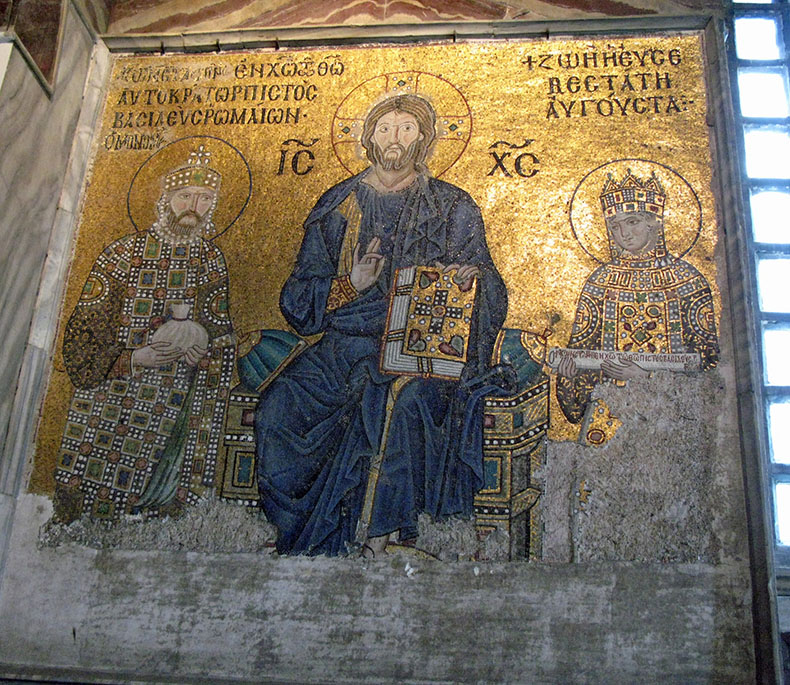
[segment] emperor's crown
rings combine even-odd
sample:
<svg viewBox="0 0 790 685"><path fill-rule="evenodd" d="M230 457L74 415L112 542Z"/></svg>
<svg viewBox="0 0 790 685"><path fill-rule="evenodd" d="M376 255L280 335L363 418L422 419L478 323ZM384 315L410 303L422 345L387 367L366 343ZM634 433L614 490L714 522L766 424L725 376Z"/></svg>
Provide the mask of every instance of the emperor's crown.
<svg viewBox="0 0 790 685"><path fill-rule="evenodd" d="M210 151L205 150L202 144L197 149L191 152L186 164L168 173L164 178L164 191L170 191L178 188L190 186L207 187L218 190L221 178L221 174L208 166L211 155Z"/></svg>
<svg viewBox="0 0 790 685"><path fill-rule="evenodd" d="M612 174L609 174L602 191L600 198L603 211L605 217L610 217L618 213L627 213L648 211L662 218L664 210L666 195L664 190L654 173L643 182L628 169L621 183L617 182Z"/></svg>

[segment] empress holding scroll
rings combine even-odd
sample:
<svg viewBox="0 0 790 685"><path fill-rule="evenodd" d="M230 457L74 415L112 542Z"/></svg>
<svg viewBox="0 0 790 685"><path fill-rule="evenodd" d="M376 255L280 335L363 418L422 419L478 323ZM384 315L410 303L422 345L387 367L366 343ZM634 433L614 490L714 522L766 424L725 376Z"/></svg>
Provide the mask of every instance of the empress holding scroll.
<svg viewBox="0 0 790 685"><path fill-rule="evenodd" d="M557 397L565 417L572 423L581 423L596 384L607 378L622 382L649 374L647 366L669 368L662 359L681 366L688 353L700 356L697 368L708 369L716 365L719 354L711 289L705 277L689 263L669 253L666 246L663 219L667 196L655 173L643 181L628 169L621 182L610 174L599 196L606 225L611 260L598 268L588 277L580 294L570 340L567 347L571 350L595 350L612 353L609 359L598 361L594 370L583 360L576 361L571 354L559 355L557 386ZM648 365L633 360L635 356L649 359Z"/></svg>

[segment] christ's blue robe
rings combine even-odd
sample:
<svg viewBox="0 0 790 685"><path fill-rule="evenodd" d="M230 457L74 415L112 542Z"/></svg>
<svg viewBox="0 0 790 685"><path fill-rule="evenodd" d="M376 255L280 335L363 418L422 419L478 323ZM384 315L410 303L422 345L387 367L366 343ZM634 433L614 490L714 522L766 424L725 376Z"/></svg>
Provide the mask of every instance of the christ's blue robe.
<svg viewBox="0 0 790 685"><path fill-rule="evenodd" d="M394 406L368 534L373 537L400 530L401 539L416 537L418 515L424 511L437 519L453 516L472 517L474 495L482 484L482 397L512 389L512 380L506 369L490 367L493 344L507 312L507 293L487 247L481 212L469 194L455 186L421 174L407 190L383 195L362 182L365 172L331 188L321 197L305 222L305 233L293 272L281 290L280 307L288 323L301 335L324 334L319 341L293 360L262 393L255 419L258 482L263 512L278 529L277 548L280 553L345 554L350 548L361 513L371 460L381 443L388 390L395 377L379 372L379 357L394 269L440 262L476 265L480 272L465 367L460 381L414 378L403 388ZM337 208L354 192L362 214L358 240L361 255L372 238L379 237L386 262L378 281L352 301L330 312L326 306L332 279L337 276L347 221Z"/></svg>

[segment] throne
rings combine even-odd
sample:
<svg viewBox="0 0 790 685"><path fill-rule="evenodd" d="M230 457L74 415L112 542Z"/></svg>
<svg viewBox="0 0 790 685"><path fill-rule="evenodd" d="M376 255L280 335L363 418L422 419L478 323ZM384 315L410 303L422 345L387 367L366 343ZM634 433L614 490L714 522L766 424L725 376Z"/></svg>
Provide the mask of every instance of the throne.
<svg viewBox="0 0 790 685"><path fill-rule="evenodd" d="M541 537L540 498L542 490L537 474L546 457L546 433L548 428L549 380L544 370L548 332L539 334L513 329L502 329L497 338L492 363L512 365L517 377L517 391L509 396L488 396L484 400L483 451L484 483L474 499L475 525L480 540L497 530L507 535L510 558L535 560L541 557ZM230 392L220 455L218 493L221 498L251 507L259 505L255 461L254 414L260 394L294 358L310 345L306 340L282 330L263 330L245 336L239 343L238 366L240 381Z"/></svg>

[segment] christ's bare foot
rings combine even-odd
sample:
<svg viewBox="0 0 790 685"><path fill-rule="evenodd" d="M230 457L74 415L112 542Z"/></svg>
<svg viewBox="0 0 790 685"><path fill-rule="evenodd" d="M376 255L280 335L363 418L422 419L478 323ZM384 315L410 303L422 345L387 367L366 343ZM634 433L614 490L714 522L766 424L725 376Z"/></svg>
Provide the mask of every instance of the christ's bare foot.
<svg viewBox="0 0 790 685"><path fill-rule="evenodd" d="M364 558L375 558L376 556L380 556L385 553L386 546L389 540L389 534L368 538L367 542L363 547L363 551L362 553Z"/></svg>

